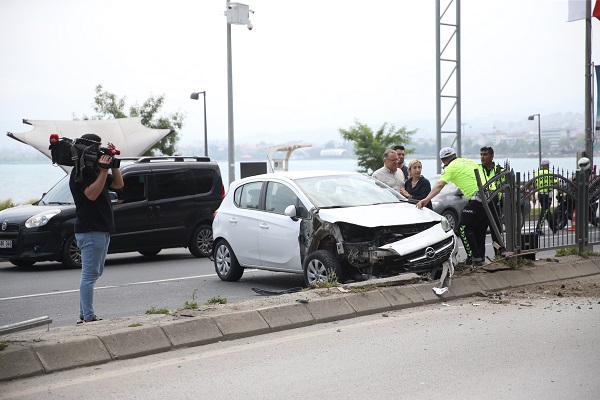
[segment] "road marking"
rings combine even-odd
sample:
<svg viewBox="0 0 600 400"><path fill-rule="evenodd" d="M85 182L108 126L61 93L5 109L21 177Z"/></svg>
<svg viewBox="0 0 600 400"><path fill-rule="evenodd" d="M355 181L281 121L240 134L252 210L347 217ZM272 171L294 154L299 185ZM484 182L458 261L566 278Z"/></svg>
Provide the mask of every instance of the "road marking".
<svg viewBox="0 0 600 400"><path fill-rule="evenodd" d="M95 290L99 290L106 289L122 287L134 285L150 284L164 282L184 280L202 278L208 277L212 277L216 276L216 273L214 274L175 278L171 278L167 279L139 282L127 283L120 285L116 285L95 287ZM79 292L79 288L74 290L69 290L52 292L17 296L2 298L0 298L0 301L19 299L28 298L40 297L44 296L62 294L74 293Z"/></svg>

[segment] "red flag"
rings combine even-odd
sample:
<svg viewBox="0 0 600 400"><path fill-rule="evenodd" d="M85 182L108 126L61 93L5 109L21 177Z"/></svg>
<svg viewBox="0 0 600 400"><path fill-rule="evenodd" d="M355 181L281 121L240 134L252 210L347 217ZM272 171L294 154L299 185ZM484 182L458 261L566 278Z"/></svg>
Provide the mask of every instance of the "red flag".
<svg viewBox="0 0 600 400"><path fill-rule="evenodd" d="M597 0L594 7L592 14L592 16L600 20L600 0Z"/></svg>

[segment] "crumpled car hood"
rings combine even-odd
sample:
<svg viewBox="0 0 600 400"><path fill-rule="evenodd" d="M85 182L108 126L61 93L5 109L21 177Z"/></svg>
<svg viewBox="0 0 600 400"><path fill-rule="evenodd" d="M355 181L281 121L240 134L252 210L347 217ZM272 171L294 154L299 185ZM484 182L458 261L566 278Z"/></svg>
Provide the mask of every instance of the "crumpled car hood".
<svg viewBox="0 0 600 400"><path fill-rule="evenodd" d="M441 221L440 215L426 208L421 209L417 209L414 204L406 203L389 203L384 204L354 207L327 209L319 209L319 215L322 220L332 223L339 222L344 222L366 227L391 226L409 224L425 223L435 221Z"/></svg>

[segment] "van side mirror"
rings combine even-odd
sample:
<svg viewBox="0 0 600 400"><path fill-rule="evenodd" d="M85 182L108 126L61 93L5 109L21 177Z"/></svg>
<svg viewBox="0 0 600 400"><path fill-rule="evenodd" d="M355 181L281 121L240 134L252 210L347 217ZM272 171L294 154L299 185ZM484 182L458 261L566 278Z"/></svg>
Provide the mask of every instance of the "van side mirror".
<svg viewBox="0 0 600 400"><path fill-rule="evenodd" d="M110 201L112 204L116 204L118 200L118 196L116 192L110 191L109 192Z"/></svg>

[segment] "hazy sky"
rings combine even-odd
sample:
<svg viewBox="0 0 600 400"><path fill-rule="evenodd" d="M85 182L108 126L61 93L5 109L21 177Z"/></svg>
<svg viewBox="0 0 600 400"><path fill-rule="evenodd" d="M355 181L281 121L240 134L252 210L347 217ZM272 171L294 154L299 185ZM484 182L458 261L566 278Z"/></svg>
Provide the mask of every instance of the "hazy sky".
<svg viewBox="0 0 600 400"><path fill-rule="evenodd" d="M386 121L410 129L422 127L422 135L432 136L435 124L435 0L357 0L343 1L309 0L249 0L254 28L251 32L244 26L232 25L234 114L236 143L267 141L307 140L319 143L340 138L338 128L351 126L356 118L376 128ZM0 131L0 147L15 143L4 133L29 131L22 118L68 120L73 116L93 115L94 88L101 83L107 91L127 97L128 105L145 101L150 95L165 95L164 113L180 111L188 116L181 132L183 143L203 143L203 101L190 100L190 92L207 90L208 141L227 141L227 77L225 0L100 0L0 0ZM567 0L462 0L462 121L489 119L525 120L532 113L584 112L585 21L567 22ZM593 26L599 33L599 21L594 19ZM600 54L596 45L593 54Z"/></svg>

